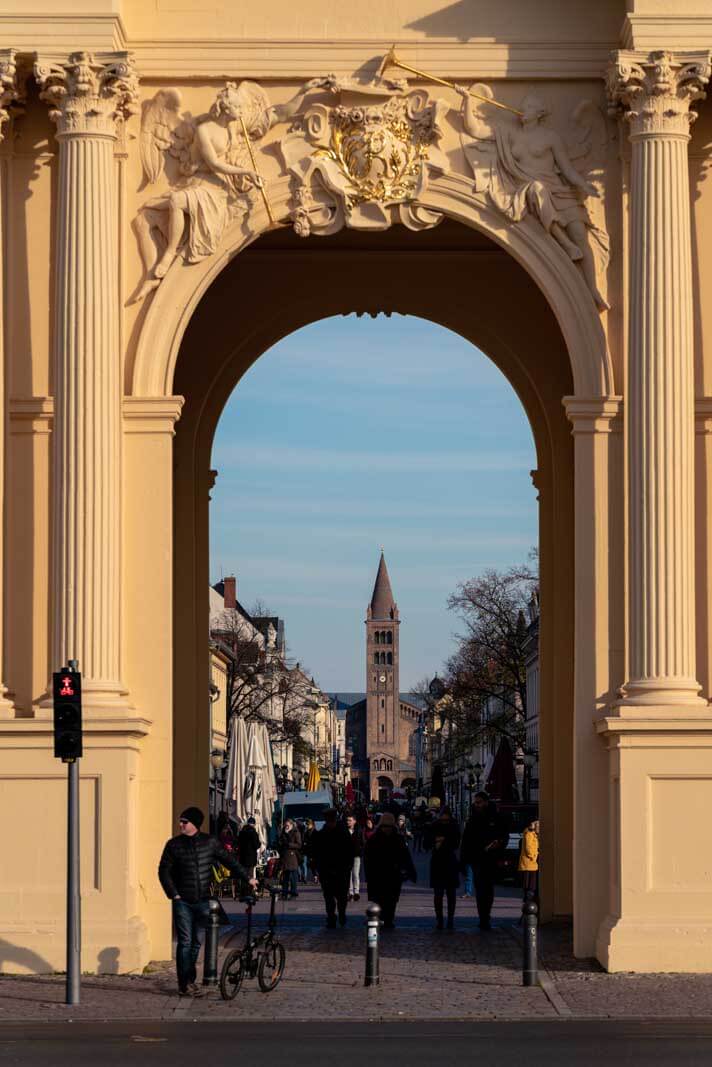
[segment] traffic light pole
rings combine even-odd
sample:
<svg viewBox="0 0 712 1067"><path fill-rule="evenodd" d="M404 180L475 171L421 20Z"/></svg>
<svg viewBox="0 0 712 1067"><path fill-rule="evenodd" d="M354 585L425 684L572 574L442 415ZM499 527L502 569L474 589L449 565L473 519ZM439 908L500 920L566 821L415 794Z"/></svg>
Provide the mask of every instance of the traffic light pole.
<svg viewBox="0 0 712 1067"><path fill-rule="evenodd" d="M81 958L81 919L79 821L79 765L77 760L67 761L68 774L68 842L67 865L67 923L66 1004L77 1006L80 1002Z"/></svg>

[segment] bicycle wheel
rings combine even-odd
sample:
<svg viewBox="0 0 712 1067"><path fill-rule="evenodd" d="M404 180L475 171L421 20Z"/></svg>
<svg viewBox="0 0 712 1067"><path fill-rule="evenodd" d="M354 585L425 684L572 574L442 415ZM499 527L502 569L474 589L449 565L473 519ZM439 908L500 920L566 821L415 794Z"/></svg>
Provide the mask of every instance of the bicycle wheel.
<svg viewBox="0 0 712 1067"><path fill-rule="evenodd" d="M276 988L283 975L285 966L286 952L282 944L276 941L272 941L266 947L260 957L257 976L260 989L266 993Z"/></svg>
<svg viewBox="0 0 712 1067"><path fill-rule="evenodd" d="M241 950L234 950L225 957L220 976L220 993L224 1000L234 999L242 984L245 972Z"/></svg>

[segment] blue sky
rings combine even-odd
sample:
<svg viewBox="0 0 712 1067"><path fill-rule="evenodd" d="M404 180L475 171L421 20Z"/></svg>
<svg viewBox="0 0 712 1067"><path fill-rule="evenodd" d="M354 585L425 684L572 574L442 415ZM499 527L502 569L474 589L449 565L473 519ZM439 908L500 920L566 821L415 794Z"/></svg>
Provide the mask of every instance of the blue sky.
<svg viewBox="0 0 712 1067"><path fill-rule="evenodd" d="M308 667L325 691L360 691L365 687L364 620L382 545L401 617L401 688L405 690L436 671L450 653L458 622L445 604L456 585L488 567L505 567L526 558L537 537L537 504L529 472L536 464L530 425L510 384L484 355L456 334L419 318L392 316L329 318L290 335L264 354L238 384L223 412L214 441L212 464L219 472L211 503L211 576L237 574L239 600L249 609L258 598L284 619L290 653Z"/></svg>

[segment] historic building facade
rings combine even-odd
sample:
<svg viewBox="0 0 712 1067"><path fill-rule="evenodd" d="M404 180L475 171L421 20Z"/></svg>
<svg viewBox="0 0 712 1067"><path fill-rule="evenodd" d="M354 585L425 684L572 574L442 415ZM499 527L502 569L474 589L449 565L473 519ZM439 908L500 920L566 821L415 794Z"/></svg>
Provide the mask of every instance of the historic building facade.
<svg viewBox="0 0 712 1067"><path fill-rule="evenodd" d="M0 12L2 316L0 335L1 614L0 790L10 826L0 928L6 968L52 970L62 966L64 934L63 831L64 769L52 759L51 670L76 657L84 677L85 754L81 763L84 969L102 968L108 955L125 971L171 954L170 913L155 876L156 859L182 804L207 800L209 664L205 652L208 611L208 506L212 436L226 399L249 366L279 338L325 315L392 312L425 316L467 337L498 365L522 400L536 442L541 556L539 795L542 827L542 904L545 914L573 914L575 951L616 970L706 970L712 964L712 880L703 841L712 794L712 640L712 303L705 296L712 284L712 106L705 96L711 73L712 19L706 0L555 0L438 4L430 0L344 7L327 0L254 4L88 0L79 7L52 0Z"/></svg>

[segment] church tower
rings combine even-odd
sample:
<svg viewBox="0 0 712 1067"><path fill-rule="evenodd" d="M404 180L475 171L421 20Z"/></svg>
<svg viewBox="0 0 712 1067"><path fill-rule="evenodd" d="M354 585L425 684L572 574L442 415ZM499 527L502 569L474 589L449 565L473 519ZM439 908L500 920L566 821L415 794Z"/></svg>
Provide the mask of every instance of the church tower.
<svg viewBox="0 0 712 1067"><path fill-rule="evenodd" d="M366 629L366 738L371 800L386 800L392 789L400 786L399 735L400 709L399 676L399 613L394 599L385 559L382 551L371 600L367 610Z"/></svg>

